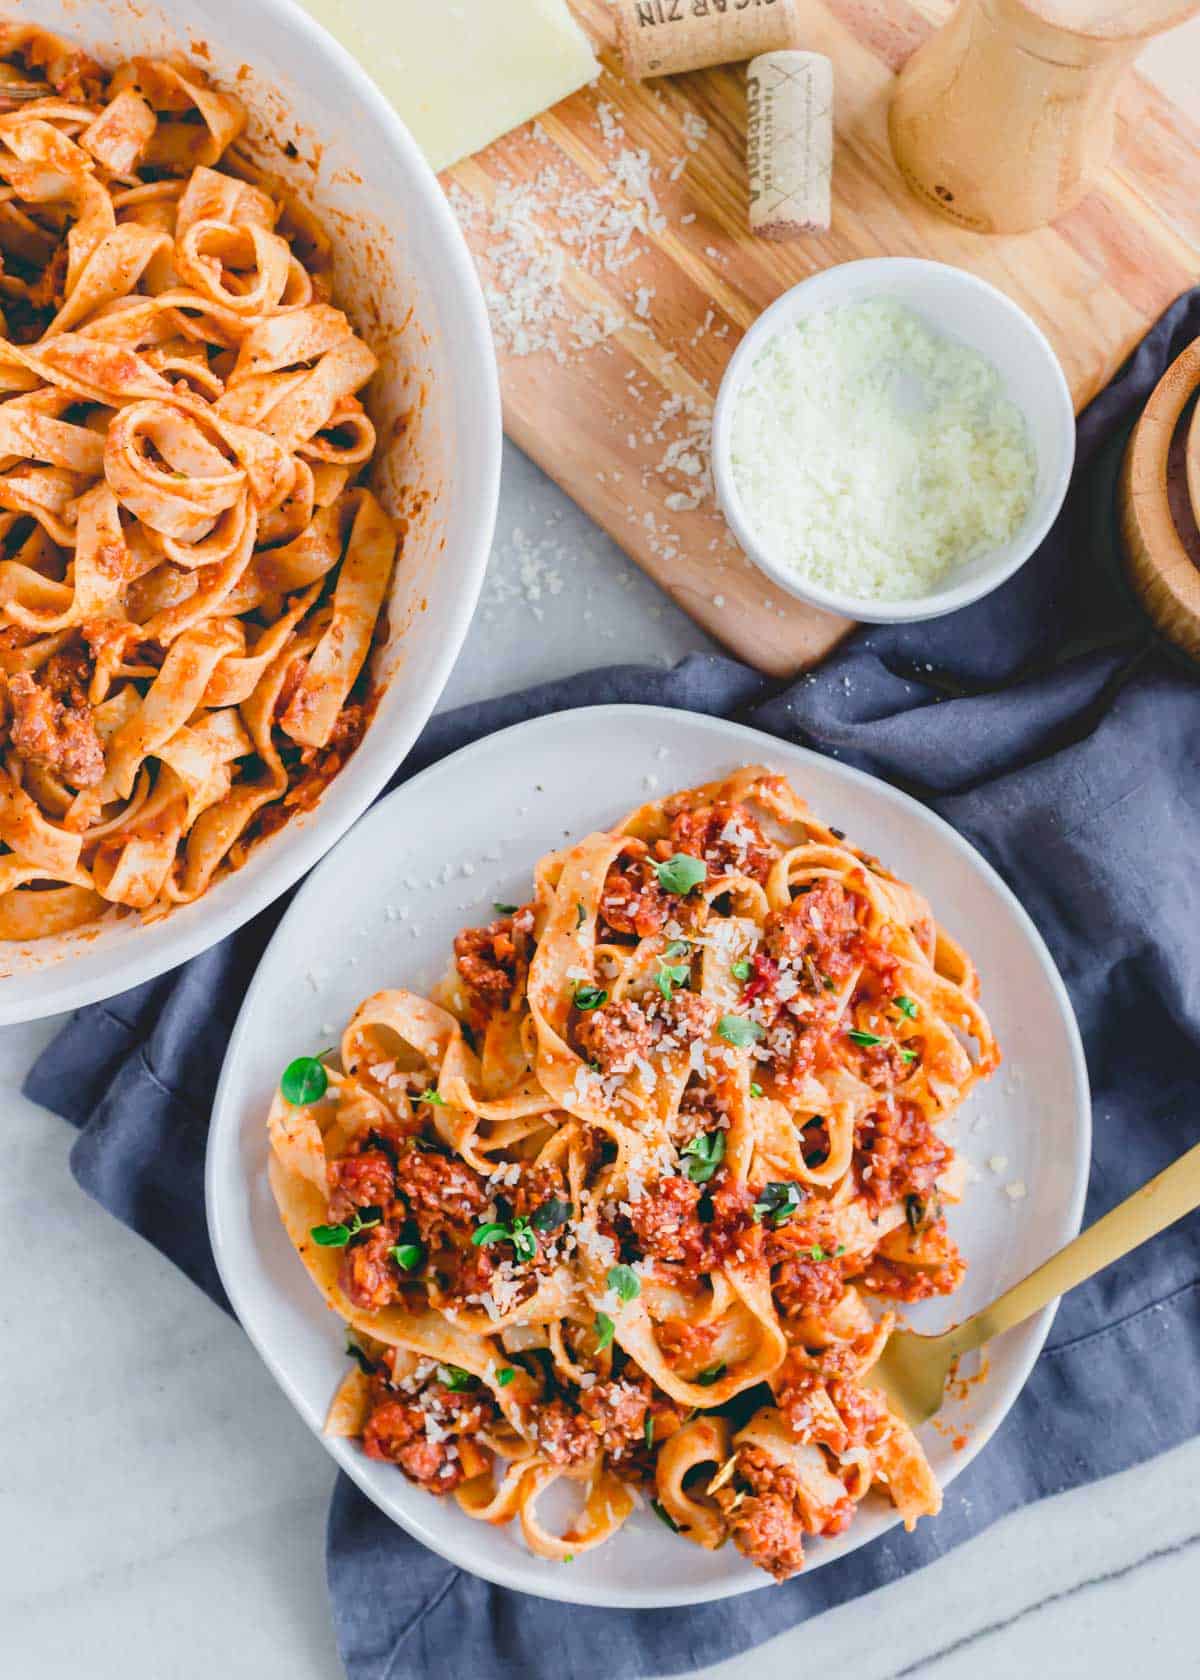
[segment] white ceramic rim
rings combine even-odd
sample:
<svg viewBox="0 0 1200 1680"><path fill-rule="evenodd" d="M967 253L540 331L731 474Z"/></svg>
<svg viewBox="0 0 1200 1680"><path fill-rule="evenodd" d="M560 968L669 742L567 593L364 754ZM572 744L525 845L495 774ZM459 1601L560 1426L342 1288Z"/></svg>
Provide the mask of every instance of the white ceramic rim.
<svg viewBox="0 0 1200 1680"><path fill-rule="evenodd" d="M0 1026L40 1019L118 995L186 962L243 926L308 873L366 810L401 763L435 707L466 638L486 573L498 511L503 435L499 377L489 319L476 267L458 222L434 174L400 116L354 57L294 0L255 0L256 5L276 18L279 28L308 37L315 57L333 59L357 86L357 97L374 118L405 165L424 186L425 209L441 231L448 265L464 299L464 313L456 329L474 344L480 380L472 413L482 465L481 476L474 481L462 539L464 579L429 679L427 707L415 706L390 726L392 749L356 786L335 777L289 854L250 891L227 895L223 908L173 937L171 917L158 924L165 937L147 939L112 961L104 982L73 978L69 959L40 975L35 997L29 998L18 973L0 987Z"/></svg>
<svg viewBox="0 0 1200 1680"><path fill-rule="evenodd" d="M240 1118L234 1093L242 1041L252 1031L264 969L262 961L246 993L228 1046L214 1100L206 1153L205 1192L207 1227L218 1272L240 1323L282 1391L331 1457L370 1500L422 1544L455 1566L501 1587L531 1593L520 1561L483 1568L470 1563L422 1524L419 1505L402 1519L380 1505L367 1473L368 1461L347 1443L322 1435L323 1417L314 1412L244 1305L239 1273L230 1266L222 1219L220 1157L228 1133L229 1148L236 1149ZM869 786L875 795L933 828L980 871L1008 908L1044 973L1061 1011L1078 1099L1072 1195L1065 1210L1063 1244L1079 1233L1088 1185L1092 1129L1089 1075L1078 1027L1068 993L1045 942L1019 900L987 860L946 821L906 793L865 772L789 742L722 719L687 713L754 762L765 746L818 763L823 770ZM633 1609L669 1608L716 1601L767 1587L771 1579L734 1580L717 1588L684 1585L665 1592L650 1585L640 1593L591 1585L571 1590L575 1577L563 1570L561 1591L540 1587L534 1595L561 1602ZM975 1426L942 1482L945 1487L970 1464L997 1431L1023 1389L1043 1347L1060 1302L1056 1300L1020 1328L1028 1333L1028 1347L1005 1384L989 1379L990 1427ZM394 808L421 795L443 775L466 772L496 746L548 721L541 716L486 736L420 772L377 805L369 820L389 824ZM669 708L615 703L555 715L572 717L583 735L616 716L643 720L648 728L662 732L674 714ZM309 897L336 891L340 847L330 852L297 893L271 939L278 940L291 919L305 916ZM328 1312L315 1289L312 1293L313 1311ZM892 1530L902 1519L895 1512L885 1527Z"/></svg>
<svg viewBox="0 0 1200 1680"><path fill-rule="evenodd" d="M968 605L992 592L1024 565L1043 540L1061 509L1075 460L1075 418L1072 399L1058 356L1038 324L1015 302L995 286L967 270L928 259L901 257L864 258L823 270L788 289L760 315L741 340L723 374L714 409L711 458L717 502L744 552L771 581L792 597L841 616L868 623L907 623L942 616ZM1060 400L1059 423L1068 442L1042 517L1027 528L1022 543L1007 560L974 580L895 602L858 598L811 583L781 564L761 545L744 508L730 465L732 418L737 395L755 356L769 338L789 323L801 295L806 303L837 304L848 275L879 279L881 296L886 294L889 279L902 270L909 275L937 270L979 297L986 306L1003 315L1039 349L1047 363Z"/></svg>

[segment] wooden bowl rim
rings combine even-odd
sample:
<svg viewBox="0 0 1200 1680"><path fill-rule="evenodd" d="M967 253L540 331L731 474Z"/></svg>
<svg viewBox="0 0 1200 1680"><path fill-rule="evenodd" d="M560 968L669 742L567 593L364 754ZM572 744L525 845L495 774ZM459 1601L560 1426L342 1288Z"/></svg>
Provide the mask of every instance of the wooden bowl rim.
<svg viewBox="0 0 1200 1680"><path fill-rule="evenodd" d="M1130 438L1125 490L1129 514L1140 540L1140 553L1130 557L1135 578L1143 587L1151 586L1169 595L1174 611L1190 621L1192 634L1200 639L1200 570L1181 539L1167 500L1167 469L1169 452L1182 411L1200 384L1200 339L1196 340L1178 356L1159 380ZM1200 433L1193 419L1188 446L1200 448Z"/></svg>

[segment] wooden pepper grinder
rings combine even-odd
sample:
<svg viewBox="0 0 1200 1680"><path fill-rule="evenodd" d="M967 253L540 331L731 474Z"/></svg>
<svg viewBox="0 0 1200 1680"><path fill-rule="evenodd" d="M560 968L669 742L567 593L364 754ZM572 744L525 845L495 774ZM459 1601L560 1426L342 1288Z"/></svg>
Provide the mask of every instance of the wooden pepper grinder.
<svg viewBox="0 0 1200 1680"><path fill-rule="evenodd" d="M1116 96L1122 73L1148 39L1200 10L1200 0L962 0L949 22L914 54L900 74L889 113L891 147L906 182L919 197L962 225L983 233L1015 233L1049 223L1082 198L1107 166L1113 139Z"/></svg>

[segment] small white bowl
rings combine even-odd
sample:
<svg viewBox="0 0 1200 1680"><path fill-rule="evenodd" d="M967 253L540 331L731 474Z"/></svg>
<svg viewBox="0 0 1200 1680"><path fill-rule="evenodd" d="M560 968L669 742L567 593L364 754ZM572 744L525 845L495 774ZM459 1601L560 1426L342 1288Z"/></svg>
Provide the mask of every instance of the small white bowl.
<svg viewBox="0 0 1200 1680"><path fill-rule="evenodd" d="M714 410L712 457L716 494L723 512L744 551L771 580L792 596L830 612L873 623L909 622L940 616L970 604L1006 581L1036 550L1059 512L1067 489L1075 453L1075 421L1071 396L1055 351L1032 319L1002 292L969 272L937 262L910 258L879 258L850 262L822 272L790 289L765 311L745 335L726 368ZM998 369L1006 394L1023 412L1036 456L1037 471L1033 499L1023 521L1008 543L955 566L938 587L923 596L894 600L866 599L821 588L788 567L759 541L734 479L731 457L732 423L738 395L758 355L770 340L802 318L832 307L882 297L907 305L935 329L979 351Z"/></svg>

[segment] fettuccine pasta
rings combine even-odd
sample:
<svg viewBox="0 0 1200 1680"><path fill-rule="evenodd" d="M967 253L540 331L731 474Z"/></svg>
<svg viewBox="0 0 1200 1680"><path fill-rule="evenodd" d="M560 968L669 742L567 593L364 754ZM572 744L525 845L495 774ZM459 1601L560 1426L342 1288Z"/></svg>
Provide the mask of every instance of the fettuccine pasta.
<svg viewBox="0 0 1200 1680"><path fill-rule="evenodd" d="M383 608L397 547L397 529L359 479L374 451L375 433L358 397L377 361L330 298L330 247L317 227L271 194L235 150L247 118L241 103L186 64L139 58L107 75L81 53L27 25L0 24L0 893L0 939L27 939L73 929L115 905L154 915L203 894L218 871L240 862L247 845L313 801L355 746L369 715L365 663Z"/></svg>
<svg viewBox="0 0 1200 1680"><path fill-rule="evenodd" d="M433 1000L395 989L365 999L345 1030L336 1061L301 1057L287 1069L269 1115L272 1184L287 1229L314 1280L353 1333L356 1362L335 1397L328 1426L483 1521L518 1521L533 1552L561 1559L604 1542L645 1496L674 1530L707 1549L729 1540L778 1580L802 1567L806 1537L841 1533L872 1489L889 1499L909 1525L940 1508L940 1492L920 1443L870 1379L894 1319L891 1304L954 1291L965 1269L943 1217L958 1178L941 1126L999 1059L971 965L916 891L814 816L784 778L751 766L720 782L659 799L536 865L531 901L457 937L453 966ZM578 1483L579 1514L557 1533L542 1498L554 1482Z"/></svg>

